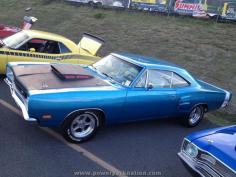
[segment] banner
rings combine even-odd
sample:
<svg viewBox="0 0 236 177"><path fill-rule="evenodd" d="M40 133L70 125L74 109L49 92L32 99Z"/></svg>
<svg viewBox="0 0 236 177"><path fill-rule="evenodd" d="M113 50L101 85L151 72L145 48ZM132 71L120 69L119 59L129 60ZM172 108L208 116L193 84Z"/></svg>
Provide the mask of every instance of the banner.
<svg viewBox="0 0 236 177"><path fill-rule="evenodd" d="M221 19L232 20L236 20L236 2L225 2L224 5L221 17L223 18Z"/></svg>
<svg viewBox="0 0 236 177"><path fill-rule="evenodd" d="M186 15L190 15L194 17L203 18L217 18L225 20L236 20L236 0L229 0L231 1L223 0L176 0L174 7L174 12L178 14Z"/></svg>
<svg viewBox="0 0 236 177"><path fill-rule="evenodd" d="M168 10L168 4L169 0L131 0L130 4L130 8L132 9L143 10L152 11L163 12L167 12Z"/></svg>
<svg viewBox="0 0 236 177"><path fill-rule="evenodd" d="M200 2L200 0L176 0L174 7L174 12L180 14L189 15L193 15L194 12L198 12L199 10L199 12L204 11L204 7L203 6Z"/></svg>
<svg viewBox="0 0 236 177"><path fill-rule="evenodd" d="M231 20L236 21L236 0L65 0L68 2L72 2L83 3L97 6L121 8L128 8L136 10L152 11L156 12L167 13L169 14L172 13L191 16L199 18L213 18L221 20Z"/></svg>

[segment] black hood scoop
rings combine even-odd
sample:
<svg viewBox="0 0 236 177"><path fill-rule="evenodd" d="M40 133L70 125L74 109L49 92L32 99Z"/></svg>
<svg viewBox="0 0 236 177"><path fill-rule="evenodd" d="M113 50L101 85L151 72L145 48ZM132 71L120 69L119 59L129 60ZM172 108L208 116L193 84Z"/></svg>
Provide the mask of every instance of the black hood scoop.
<svg viewBox="0 0 236 177"><path fill-rule="evenodd" d="M66 65L56 64L52 64L51 66L53 73L57 75L60 79L65 80L76 80L89 79L93 78L93 77L90 72L89 72L85 69L80 66L76 65L71 66L69 67Z"/></svg>

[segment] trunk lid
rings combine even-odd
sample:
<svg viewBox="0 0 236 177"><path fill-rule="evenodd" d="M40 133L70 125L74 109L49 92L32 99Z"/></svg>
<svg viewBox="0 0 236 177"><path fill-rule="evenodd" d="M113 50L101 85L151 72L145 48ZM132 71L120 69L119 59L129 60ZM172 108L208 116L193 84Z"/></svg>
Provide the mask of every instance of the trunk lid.
<svg viewBox="0 0 236 177"><path fill-rule="evenodd" d="M203 89L216 92L225 93L225 90L215 86L211 84L205 82L201 80L197 80L200 85Z"/></svg>

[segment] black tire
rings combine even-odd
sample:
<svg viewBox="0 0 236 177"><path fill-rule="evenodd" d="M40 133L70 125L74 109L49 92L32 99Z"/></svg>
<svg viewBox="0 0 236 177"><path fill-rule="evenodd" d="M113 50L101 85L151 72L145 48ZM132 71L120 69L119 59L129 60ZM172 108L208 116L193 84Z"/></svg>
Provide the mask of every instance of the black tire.
<svg viewBox="0 0 236 177"><path fill-rule="evenodd" d="M99 117L95 112L91 111L82 111L84 112L80 112L72 114L72 115L65 120L62 126L63 135L66 140L73 143L81 143L90 139L95 135L98 129L100 124L99 119ZM89 124L90 122L91 126L86 124ZM82 119L83 121L85 123L82 123ZM79 131L79 129L81 130L83 131ZM82 130L85 129L87 130ZM86 127L87 125L87 129ZM76 129L77 127L77 131Z"/></svg>
<svg viewBox="0 0 236 177"><path fill-rule="evenodd" d="M198 106L193 107L189 114L183 119L183 122L185 126L190 127L194 127L198 125L200 123L204 116L205 111L203 106L202 105L198 105Z"/></svg>

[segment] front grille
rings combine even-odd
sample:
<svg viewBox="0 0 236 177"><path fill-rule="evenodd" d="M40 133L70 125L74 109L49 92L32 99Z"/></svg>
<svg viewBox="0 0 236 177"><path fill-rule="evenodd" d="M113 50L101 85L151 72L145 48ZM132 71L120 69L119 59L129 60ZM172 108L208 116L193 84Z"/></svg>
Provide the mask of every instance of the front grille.
<svg viewBox="0 0 236 177"><path fill-rule="evenodd" d="M201 163L205 164L213 170L219 174L223 177L236 177L236 174L227 167L221 162L211 155L207 153L200 150L199 149L199 153L197 157L197 161Z"/></svg>

